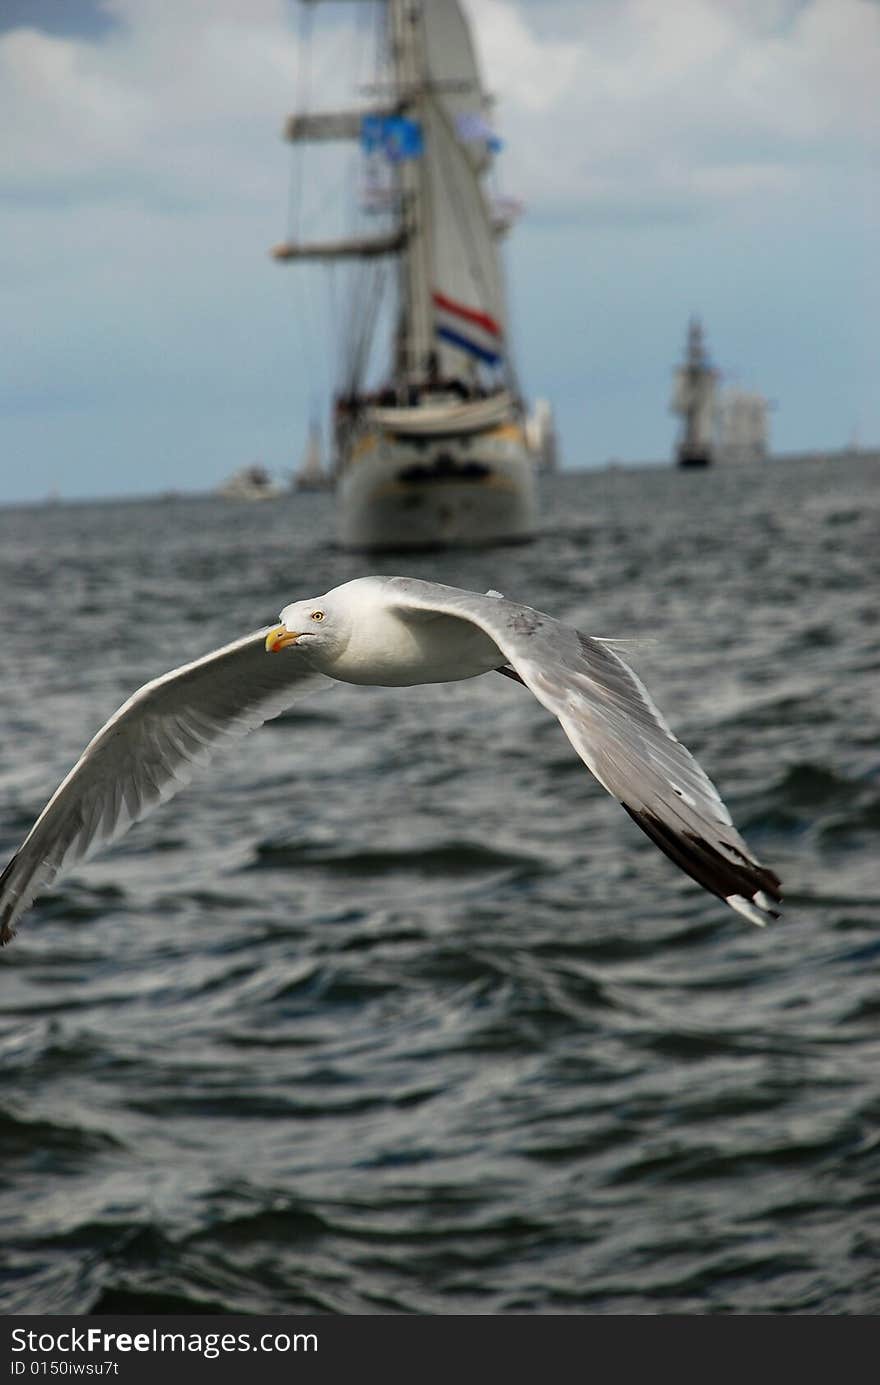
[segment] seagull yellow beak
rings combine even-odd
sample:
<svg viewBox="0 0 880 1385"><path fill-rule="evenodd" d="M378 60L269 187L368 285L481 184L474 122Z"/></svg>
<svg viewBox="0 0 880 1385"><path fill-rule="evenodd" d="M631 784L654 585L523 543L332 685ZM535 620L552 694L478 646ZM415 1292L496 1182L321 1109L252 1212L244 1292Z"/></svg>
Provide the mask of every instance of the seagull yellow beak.
<svg viewBox="0 0 880 1385"><path fill-rule="evenodd" d="M298 634L290 631L283 624L277 626L270 630L265 639L265 648L267 652L274 653L296 643L298 639Z"/></svg>

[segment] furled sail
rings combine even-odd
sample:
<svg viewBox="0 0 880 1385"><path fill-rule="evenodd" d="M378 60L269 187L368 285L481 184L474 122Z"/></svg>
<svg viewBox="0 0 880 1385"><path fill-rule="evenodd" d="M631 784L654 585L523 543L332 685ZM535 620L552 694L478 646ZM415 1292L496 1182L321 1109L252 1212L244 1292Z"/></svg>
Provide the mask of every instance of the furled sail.
<svg viewBox="0 0 880 1385"><path fill-rule="evenodd" d="M374 258L378 256L396 253L403 247L405 236L401 231L395 231L387 235L368 237L357 237L332 241L299 243L283 242L273 248L270 253L275 260L284 261L310 259L325 260L345 258Z"/></svg>
<svg viewBox="0 0 880 1385"><path fill-rule="evenodd" d="M331 111L298 114L288 117L284 129L284 137L291 142L316 141L355 140L360 138L363 120L367 117L377 115L376 109Z"/></svg>

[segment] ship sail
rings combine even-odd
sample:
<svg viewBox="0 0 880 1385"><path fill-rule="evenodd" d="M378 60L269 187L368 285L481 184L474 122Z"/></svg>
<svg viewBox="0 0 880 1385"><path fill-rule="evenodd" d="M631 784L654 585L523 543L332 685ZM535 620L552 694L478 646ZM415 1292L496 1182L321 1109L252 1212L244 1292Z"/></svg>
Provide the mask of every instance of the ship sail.
<svg viewBox="0 0 880 1385"><path fill-rule="evenodd" d="M431 296L435 349L438 353L441 376L468 374L476 360L494 367L503 360L504 314L503 288L496 244L488 205L476 170L465 145L458 140L449 115L439 98L430 95L425 100L426 155L424 168L433 265Z"/></svg>
<svg viewBox="0 0 880 1385"><path fill-rule="evenodd" d="M719 448L722 459L729 462L746 463L766 460L768 445L768 411L771 404L764 396L756 392L730 387L721 394L719 412Z"/></svg>
<svg viewBox="0 0 880 1385"><path fill-rule="evenodd" d="M459 0L432 0L424 7L423 16L425 65L430 86L440 102L456 132L466 145L471 162L479 169L485 168L489 161L490 128L486 119L489 103L481 84L474 48Z"/></svg>

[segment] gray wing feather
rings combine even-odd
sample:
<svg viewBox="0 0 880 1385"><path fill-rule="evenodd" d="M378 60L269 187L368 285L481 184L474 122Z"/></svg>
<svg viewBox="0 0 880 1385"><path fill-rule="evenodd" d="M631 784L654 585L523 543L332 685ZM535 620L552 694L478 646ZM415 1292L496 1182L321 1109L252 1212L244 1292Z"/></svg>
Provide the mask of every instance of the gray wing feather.
<svg viewBox="0 0 880 1385"><path fill-rule="evenodd" d="M97 733L50 800L0 878L0 945L9 941L19 919L37 895L64 870L100 846L118 838L133 824L190 782L195 771L226 741L240 737L286 709L301 690L333 681L312 670L298 651L269 656L264 649L267 627L149 682L132 695Z"/></svg>
<svg viewBox="0 0 880 1385"><path fill-rule="evenodd" d="M719 793L694 758L676 738L640 680L608 642L589 637L543 613L509 601L407 578L389 578L389 593L402 617L440 611L472 622L488 634L514 672L542 704L558 718L571 744L591 771L662 851L699 883L758 925L777 915L771 903L781 899L778 877L756 860L734 827Z"/></svg>

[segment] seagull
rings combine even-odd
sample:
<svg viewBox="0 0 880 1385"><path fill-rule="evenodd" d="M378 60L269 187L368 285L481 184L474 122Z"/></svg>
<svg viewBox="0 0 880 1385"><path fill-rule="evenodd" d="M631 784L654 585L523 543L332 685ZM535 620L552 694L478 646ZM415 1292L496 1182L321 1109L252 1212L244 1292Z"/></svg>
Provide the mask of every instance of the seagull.
<svg viewBox="0 0 880 1385"><path fill-rule="evenodd" d="M195 770L224 743L247 733L287 709L299 693L332 681L398 687L465 680L496 672L523 684L558 720L579 757L654 843L695 881L758 926L779 915L773 906L782 900L779 877L757 861L735 829L721 797L700 766L673 733L643 685L608 640L587 636L549 615L491 592L482 594L414 578L370 576L346 582L318 598L295 602L282 609L278 624L257 631L152 680L135 692L96 734L47 804L0 878L0 945L10 942L19 920L39 893L92 850L111 841L190 781Z"/></svg>

